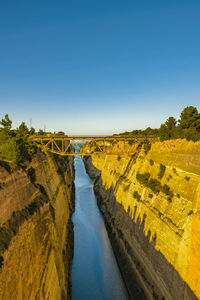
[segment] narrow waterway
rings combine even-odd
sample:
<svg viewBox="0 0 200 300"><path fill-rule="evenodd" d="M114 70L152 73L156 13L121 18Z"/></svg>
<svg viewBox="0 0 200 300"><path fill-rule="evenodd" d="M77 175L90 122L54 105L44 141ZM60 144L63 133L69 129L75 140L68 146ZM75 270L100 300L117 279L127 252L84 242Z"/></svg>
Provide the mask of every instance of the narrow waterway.
<svg viewBox="0 0 200 300"><path fill-rule="evenodd" d="M81 157L75 157L75 188L76 202L75 213L73 214L74 232L74 255L72 267L72 300L123 300L128 298L127 292L118 267L105 227L103 218L98 208L91 181L85 170L84 164Z"/></svg>

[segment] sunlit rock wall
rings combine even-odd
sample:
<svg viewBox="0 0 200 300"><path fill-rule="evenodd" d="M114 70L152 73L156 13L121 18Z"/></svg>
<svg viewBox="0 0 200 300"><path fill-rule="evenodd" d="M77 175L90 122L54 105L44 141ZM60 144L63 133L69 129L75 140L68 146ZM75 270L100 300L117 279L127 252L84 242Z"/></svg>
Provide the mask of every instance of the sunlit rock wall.
<svg viewBox="0 0 200 300"><path fill-rule="evenodd" d="M0 268L0 299L4 300L29 299L69 299L71 294L71 266L73 247L73 229L71 221L71 216L74 204L74 181L73 159L63 159L50 155L44 155L39 150L26 170L24 170L11 164L6 165L1 161L0 168L0 220L1 228L6 227L10 228L11 219L16 218L16 211L26 213L34 209L33 201L39 197L44 200L35 211L26 217L12 237L7 250L2 251L2 246L0 255L3 262ZM27 172L31 167L34 174L31 179ZM0 237L1 242L5 237Z"/></svg>
<svg viewBox="0 0 200 300"><path fill-rule="evenodd" d="M91 158L86 158L85 163L89 174L96 179L95 188L99 204L107 223L116 253L121 252L121 257L118 254L118 260L122 267L122 272L131 295L135 294L137 298L156 299L191 299L200 298L200 216L199 212L200 204L200 142L195 143L181 140L158 142L153 144L147 155L138 143L132 145L133 153L132 158L124 155L114 156L93 156L91 164ZM141 182L135 177L139 174L149 173L151 178L158 180L162 186L167 185L171 192L171 196L163 192L155 193L146 185ZM159 179L160 163L166 167L163 177ZM142 290L133 289L134 281ZM125 260L121 258L126 251ZM99 177L99 169L102 177Z"/></svg>

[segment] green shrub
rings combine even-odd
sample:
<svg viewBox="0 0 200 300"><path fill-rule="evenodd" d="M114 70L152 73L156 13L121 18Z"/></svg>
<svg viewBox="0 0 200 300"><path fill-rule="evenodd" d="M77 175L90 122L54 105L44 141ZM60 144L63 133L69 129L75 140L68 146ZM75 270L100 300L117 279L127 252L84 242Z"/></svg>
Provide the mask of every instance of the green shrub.
<svg viewBox="0 0 200 300"><path fill-rule="evenodd" d="M157 194L161 191L162 187L161 182L156 179L151 178L148 182L147 185L147 187L151 189L155 194Z"/></svg>
<svg viewBox="0 0 200 300"><path fill-rule="evenodd" d="M124 190L125 192L129 190L130 186L130 184L126 186L125 185Z"/></svg>
<svg viewBox="0 0 200 300"><path fill-rule="evenodd" d="M168 185L164 184L162 188L162 192L166 194L167 195L169 195L170 189L170 187Z"/></svg>
<svg viewBox="0 0 200 300"><path fill-rule="evenodd" d="M169 195L172 199L174 195L173 191L171 191L169 186L165 184L164 184L162 188L162 192L166 194L167 195Z"/></svg>
<svg viewBox="0 0 200 300"><path fill-rule="evenodd" d="M168 182L169 181L173 178L172 177L170 174L167 178Z"/></svg>
<svg viewBox="0 0 200 300"><path fill-rule="evenodd" d="M178 192L177 197L178 198L180 198L180 194Z"/></svg>
<svg viewBox="0 0 200 300"><path fill-rule="evenodd" d="M167 199L170 204L172 202L172 198L170 197L167 198Z"/></svg>
<svg viewBox="0 0 200 300"><path fill-rule="evenodd" d="M177 173L177 172L176 168L174 168L172 169L175 174Z"/></svg>
<svg viewBox="0 0 200 300"><path fill-rule="evenodd" d="M190 177L186 176L185 177L186 181L189 181L190 179Z"/></svg>
<svg viewBox="0 0 200 300"><path fill-rule="evenodd" d="M141 200L141 197L137 191L134 191L133 196L138 202Z"/></svg>
<svg viewBox="0 0 200 300"><path fill-rule="evenodd" d="M118 162L119 161L121 160L121 156L119 154L117 157Z"/></svg>
<svg viewBox="0 0 200 300"><path fill-rule="evenodd" d="M140 183L141 184L142 184L151 189L153 192L157 194L158 193L162 190L162 187L161 182L156 179L151 178L149 181L150 175L150 173L146 172L143 174L137 173L136 178Z"/></svg>
<svg viewBox="0 0 200 300"><path fill-rule="evenodd" d="M143 184L146 185L148 181L148 180L150 177L150 173L146 172L143 174L137 173L136 175L136 179L141 183L139 184Z"/></svg>
<svg viewBox="0 0 200 300"><path fill-rule="evenodd" d="M151 159L150 158L149 162L152 167L154 165L154 161Z"/></svg>
<svg viewBox="0 0 200 300"><path fill-rule="evenodd" d="M193 214L193 210L191 210L188 212L188 216Z"/></svg>
<svg viewBox="0 0 200 300"><path fill-rule="evenodd" d="M159 168L160 168L158 175L157 175L159 179L162 179L165 173L166 167L162 164L161 163Z"/></svg>
<svg viewBox="0 0 200 300"><path fill-rule="evenodd" d="M150 197L148 198L153 198L153 194L150 193L148 196Z"/></svg>

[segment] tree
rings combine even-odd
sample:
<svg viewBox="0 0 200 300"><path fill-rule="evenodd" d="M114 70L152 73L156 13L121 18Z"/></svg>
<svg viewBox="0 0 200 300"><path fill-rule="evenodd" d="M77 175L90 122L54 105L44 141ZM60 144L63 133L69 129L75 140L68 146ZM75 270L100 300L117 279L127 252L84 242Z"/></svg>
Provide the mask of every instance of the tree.
<svg viewBox="0 0 200 300"><path fill-rule="evenodd" d="M6 129L10 130L12 126L12 122L9 117L7 113L4 118L2 118L1 122L0 120L0 125L2 125L4 129Z"/></svg>
<svg viewBox="0 0 200 300"><path fill-rule="evenodd" d="M200 138L200 115L196 107L190 106L188 106L182 111L180 120L179 121L179 126L177 127L180 127L182 134L181 132L182 137L188 139L186 140L198 141Z"/></svg>
<svg viewBox="0 0 200 300"><path fill-rule="evenodd" d="M169 117L165 123L161 125L159 132L159 136L161 140L161 141L171 139L175 137L176 131L176 123L177 123L175 118L171 116L172 117Z"/></svg>
<svg viewBox="0 0 200 300"><path fill-rule="evenodd" d="M165 123L165 125L166 125L168 130L172 132L175 128L176 126L177 121L176 120L172 115L171 117L169 117Z"/></svg>
<svg viewBox="0 0 200 300"><path fill-rule="evenodd" d="M189 141L191 140L195 142L199 140L200 140L200 130L198 130L195 128L187 128L189 129L185 129L184 134L184 138L187 138L185 139Z"/></svg>
<svg viewBox="0 0 200 300"><path fill-rule="evenodd" d="M159 131L159 136L161 141L162 141L166 140L170 138L169 135L169 133L166 125L165 124L161 124Z"/></svg>
<svg viewBox="0 0 200 300"><path fill-rule="evenodd" d="M16 138L10 138L8 141L1 146L1 153L3 157L4 158L10 161L12 161L17 164L21 162L21 155L20 146Z"/></svg>
<svg viewBox="0 0 200 300"><path fill-rule="evenodd" d="M46 133L41 129L39 129L38 134L39 135L44 135Z"/></svg>
<svg viewBox="0 0 200 300"><path fill-rule="evenodd" d="M11 130L12 121L9 119L8 115L5 115L4 119L1 120L0 123L3 127L0 131L0 151L1 157L5 159L13 162L22 166L23 166L26 161L26 160L30 160L33 155L36 151L36 144L28 140L28 137L29 131L25 123L23 121L21 124L16 130Z"/></svg>
<svg viewBox="0 0 200 300"><path fill-rule="evenodd" d="M33 135L35 132L35 130L32 126L30 129L30 133L29 131L30 135Z"/></svg>
<svg viewBox="0 0 200 300"><path fill-rule="evenodd" d="M25 122L22 122L20 126L18 128L17 127L16 134L21 137L26 138L29 133L28 127L26 126Z"/></svg>
<svg viewBox="0 0 200 300"><path fill-rule="evenodd" d="M200 114L198 112L197 108L192 106L187 106L181 113L181 117L179 121L180 125L183 130L191 128L196 128L194 129L200 130Z"/></svg>

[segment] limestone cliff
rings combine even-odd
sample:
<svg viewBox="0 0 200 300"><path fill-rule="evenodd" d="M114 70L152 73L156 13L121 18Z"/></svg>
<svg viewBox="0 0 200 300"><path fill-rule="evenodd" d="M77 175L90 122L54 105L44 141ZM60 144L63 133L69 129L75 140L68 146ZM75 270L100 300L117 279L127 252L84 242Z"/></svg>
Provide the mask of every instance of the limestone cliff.
<svg viewBox="0 0 200 300"><path fill-rule="evenodd" d="M91 177L95 179L94 187L98 198L98 203L103 213L117 259L130 294L133 299L193 299L200 298L200 216L199 212L200 200L200 142L195 143L183 140L156 142L152 146L147 155L140 143L132 144L133 156L93 156L92 162L90 157L85 158L86 169Z"/></svg>
<svg viewBox="0 0 200 300"><path fill-rule="evenodd" d="M73 247L73 229L71 220L71 216L74 205L74 181L73 158L61 158L48 154L44 154L38 151L25 171L11 163L0 162L0 275L0 299L5 300L58 299L69 299L71 294L71 266Z"/></svg>

